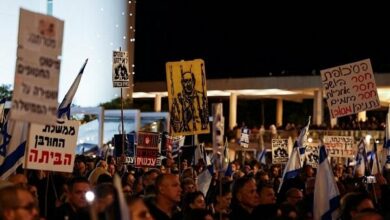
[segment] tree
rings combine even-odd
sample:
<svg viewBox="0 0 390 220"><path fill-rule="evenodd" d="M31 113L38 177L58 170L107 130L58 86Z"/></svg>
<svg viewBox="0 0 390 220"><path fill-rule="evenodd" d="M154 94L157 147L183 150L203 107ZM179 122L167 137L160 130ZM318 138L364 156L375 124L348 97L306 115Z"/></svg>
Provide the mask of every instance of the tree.
<svg viewBox="0 0 390 220"><path fill-rule="evenodd" d="M2 84L1 86L0 84L0 100L4 98L7 100L11 100L12 98L12 94L11 85Z"/></svg>

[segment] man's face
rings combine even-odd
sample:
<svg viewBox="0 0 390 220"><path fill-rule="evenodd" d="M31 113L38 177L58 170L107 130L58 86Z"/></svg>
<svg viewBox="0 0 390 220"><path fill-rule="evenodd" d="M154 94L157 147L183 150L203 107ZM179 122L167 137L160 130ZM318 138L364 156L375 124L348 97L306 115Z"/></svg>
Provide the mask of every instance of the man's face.
<svg viewBox="0 0 390 220"><path fill-rule="evenodd" d="M189 72L185 73L184 73L182 77L182 85L185 92L185 93L190 94L193 92L194 88L194 82L192 78L192 74Z"/></svg>
<svg viewBox="0 0 390 220"><path fill-rule="evenodd" d="M170 175L165 178L161 184L159 189L161 196L163 196L174 202L180 202L181 198L181 194L182 190L180 186L179 176Z"/></svg>
<svg viewBox="0 0 390 220"><path fill-rule="evenodd" d="M260 204L275 204L276 202L276 198L275 193L273 189L273 188L268 187L264 187L261 191L259 196L260 202Z"/></svg>
<svg viewBox="0 0 390 220"><path fill-rule="evenodd" d="M88 204L86 199L85 196L86 192L90 190L90 186L88 183L80 182L81 183L76 183L74 184L72 189L69 193L69 203L73 206L77 208L82 208L87 207Z"/></svg>
<svg viewBox="0 0 390 220"><path fill-rule="evenodd" d="M38 210L37 205L32 195L28 191L22 190L18 190L17 195L18 200L20 205L16 207L11 210L7 211L5 214L6 219L21 220L30 220L38 219Z"/></svg>
<svg viewBox="0 0 390 220"><path fill-rule="evenodd" d="M130 219L135 220L153 220L153 218L148 209L142 200L139 200L135 202L130 206L129 207L130 215Z"/></svg>
<svg viewBox="0 0 390 220"><path fill-rule="evenodd" d="M243 188L240 189L238 193L237 197L239 201L242 205L247 206L253 208L258 204L259 198L257 193L256 192L256 185L254 179L252 182L252 180L247 182L246 183Z"/></svg>
<svg viewBox="0 0 390 220"><path fill-rule="evenodd" d="M193 203L190 204L190 207L193 209L205 209L206 207L206 205L204 197L201 195L200 195L196 197Z"/></svg>
<svg viewBox="0 0 390 220"><path fill-rule="evenodd" d="M222 209L226 209L229 208L229 207L231 203L232 195L230 192L226 194L227 195L221 196L217 195L217 200L219 204Z"/></svg>

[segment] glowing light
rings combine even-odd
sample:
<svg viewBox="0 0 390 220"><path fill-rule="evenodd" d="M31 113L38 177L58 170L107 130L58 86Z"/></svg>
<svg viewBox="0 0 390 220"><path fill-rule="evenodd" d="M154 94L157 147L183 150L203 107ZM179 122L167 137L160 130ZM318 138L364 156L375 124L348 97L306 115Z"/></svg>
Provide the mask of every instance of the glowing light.
<svg viewBox="0 0 390 220"><path fill-rule="evenodd" d="M85 197L88 202L91 203L93 202L95 198L95 194L91 191L87 191L89 192L86 192Z"/></svg>
<svg viewBox="0 0 390 220"><path fill-rule="evenodd" d="M133 16L133 13L129 13L129 16Z"/></svg>
<svg viewBox="0 0 390 220"><path fill-rule="evenodd" d="M306 140L310 143L314 142L312 141L314 140L310 137Z"/></svg>

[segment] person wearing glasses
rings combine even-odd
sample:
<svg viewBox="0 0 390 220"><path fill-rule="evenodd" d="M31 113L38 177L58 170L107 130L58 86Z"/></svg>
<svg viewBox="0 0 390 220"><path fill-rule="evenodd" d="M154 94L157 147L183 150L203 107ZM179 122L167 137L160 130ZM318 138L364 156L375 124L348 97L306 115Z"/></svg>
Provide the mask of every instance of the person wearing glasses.
<svg viewBox="0 0 390 220"><path fill-rule="evenodd" d="M12 185L0 189L0 219L5 220L34 220L39 219L39 212L38 207L36 201L31 193L25 188L20 186Z"/></svg>

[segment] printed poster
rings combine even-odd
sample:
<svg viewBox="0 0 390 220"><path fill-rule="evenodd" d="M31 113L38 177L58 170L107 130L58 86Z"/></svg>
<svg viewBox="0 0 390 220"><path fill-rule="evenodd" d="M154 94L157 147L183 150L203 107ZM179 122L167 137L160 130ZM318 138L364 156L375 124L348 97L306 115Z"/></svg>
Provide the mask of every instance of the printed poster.
<svg viewBox="0 0 390 220"><path fill-rule="evenodd" d="M113 87L129 87L129 74L130 74L128 52L124 51L113 51L113 62L112 75Z"/></svg>
<svg viewBox="0 0 390 220"><path fill-rule="evenodd" d="M272 163L275 164L285 164L287 163L289 158L288 149L288 139L272 139Z"/></svg>
<svg viewBox="0 0 390 220"><path fill-rule="evenodd" d="M206 79L204 61L200 59L190 61L168 62L166 65L166 72L168 97L170 116L170 134L173 136L209 133L209 117L206 84Z"/></svg>

